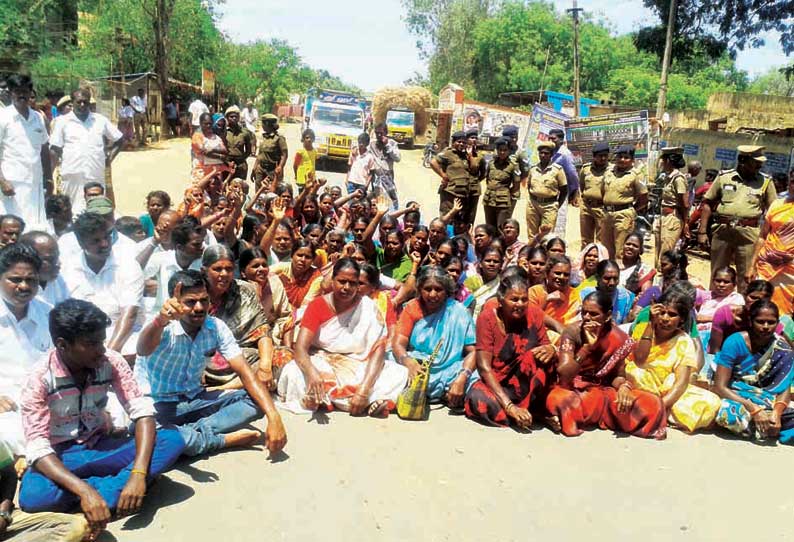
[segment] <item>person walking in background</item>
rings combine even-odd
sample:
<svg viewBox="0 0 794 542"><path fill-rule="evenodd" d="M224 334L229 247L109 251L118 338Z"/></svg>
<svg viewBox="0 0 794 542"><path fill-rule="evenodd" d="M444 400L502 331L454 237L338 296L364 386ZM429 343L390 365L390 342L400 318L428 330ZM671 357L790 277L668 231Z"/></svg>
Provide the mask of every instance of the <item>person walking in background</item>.
<svg viewBox="0 0 794 542"><path fill-rule="evenodd" d="M135 112L131 105L130 99L122 98L122 106L119 110L118 115L118 129L123 135L125 142L132 142L135 136L134 133L134 120Z"/></svg>
<svg viewBox="0 0 794 542"><path fill-rule="evenodd" d="M259 122L259 113L251 101L248 101L243 109L241 113L241 119L246 128L250 131L255 134L257 133L257 126Z"/></svg>
<svg viewBox="0 0 794 542"><path fill-rule="evenodd" d="M193 133L200 131L200 118L202 114L206 113L210 114L210 110L204 102L202 101L201 96L196 96L193 102L189 106L188 110L191 117L191 125Z"/></svg>

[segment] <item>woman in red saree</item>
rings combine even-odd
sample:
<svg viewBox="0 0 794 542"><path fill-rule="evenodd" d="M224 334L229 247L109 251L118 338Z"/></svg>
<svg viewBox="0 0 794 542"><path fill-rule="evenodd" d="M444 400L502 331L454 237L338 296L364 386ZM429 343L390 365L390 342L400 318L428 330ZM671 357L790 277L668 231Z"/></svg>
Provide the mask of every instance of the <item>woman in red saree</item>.
<svg viewBox="0 0 794 542"><path fill-rule="evenodd" d="M532 411L542 413L546 386L555 352L547 337L543 311L529 303L527 292L528 284L525 278L517 274L511 274L501 280L496 297L486 302L477 320L477 338L476 351L478 371L481 379L472 385L465 399L465 412L468 417L487 425L506 426L512 423L521 428L529 428L533 420Z"/></svg>
<svg viewBox="0 0 794 542"><path fill-rule="evenodd" d="M643 437L666 438L666 414L661 398L651 393L630 388L623 376L625 360L633 350L634 342L611 321L611 296L595 290L582 301L582 322L569 326L563 333L559 351L558 382L548 393L546 405L549 415L548 422L553 430L562 432L565 436L579 436L585 428L597 426L601 428L624 432ZM623 394L628 393L633 400L629 407L617 401L620 387L627 387Z"/></svg>

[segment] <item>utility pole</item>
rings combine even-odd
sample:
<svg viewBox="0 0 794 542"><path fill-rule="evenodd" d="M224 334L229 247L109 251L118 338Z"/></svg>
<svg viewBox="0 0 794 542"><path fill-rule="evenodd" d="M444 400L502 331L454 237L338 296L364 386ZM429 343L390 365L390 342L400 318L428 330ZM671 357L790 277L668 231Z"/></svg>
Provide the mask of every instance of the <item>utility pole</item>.
<svg viewBox="0 0 794 542"><path fill-rule="evenodd" d="M671 63L672 41L676 15L677 0L670 0L670 4L666 37L666 41L664 53L659 92L656 116L657 122L661 122L665 110L669 68Z"/></svg>
<svg viewBox="0 0 794 542"><path fill-rule="evenodd" d="M573 24L574 42L573 46L574 56L573 60L574 70L574 116L575 118L580 116L580 68L579 45L579 13L584 10L578 7L577 0L573 0L573 7L566 11L571 14L573 19Z"/></svg>

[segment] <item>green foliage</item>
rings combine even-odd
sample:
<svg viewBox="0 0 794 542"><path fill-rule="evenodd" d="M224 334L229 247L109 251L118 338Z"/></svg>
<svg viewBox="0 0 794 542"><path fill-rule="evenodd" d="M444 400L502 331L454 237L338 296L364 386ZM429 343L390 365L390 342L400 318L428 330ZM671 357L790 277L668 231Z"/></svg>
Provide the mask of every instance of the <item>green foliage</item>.
<svg viewBox="0 0 794 542"><path fill-rule="evenodd" d="M759 76L750 84L749 88L750 92L782 96L794 97L794 76L790 75L794 68L794 62L787 67L781 68L774 68L764 74Z"/></svg>
<svg viewBox="0 0 794 542"><path fill-rule="evenodd" d="M41 19L45 18L44 8L53 9L51 5L73 3L76 12L76 0L37 0L41 11L26 15L24 8L31 0L1 0L0 5L0 36L11 36L7 29L14 28L13 42L0 38L0 43L15 47L17 52L27 51L29 68L41 92L74 88L82 80L110 74L156 71L156 43L152 12L154 0L80 0L79 8L84 13L80 28L79 44L50 50L46 47L45 32L25 32L33 15ZM311 87L333 88L361 93L359 89L348 84L325 70L315 70L304 63L295 48L281 40L261 41L243 45L231 43L217 28L215 8L219 0L173 0L174 6L165 40L170 78L200 85L202 68L213 70L222 96L232 99L258 99L267 110L277 102L285 101L290 94L303 92Z"/></svg>

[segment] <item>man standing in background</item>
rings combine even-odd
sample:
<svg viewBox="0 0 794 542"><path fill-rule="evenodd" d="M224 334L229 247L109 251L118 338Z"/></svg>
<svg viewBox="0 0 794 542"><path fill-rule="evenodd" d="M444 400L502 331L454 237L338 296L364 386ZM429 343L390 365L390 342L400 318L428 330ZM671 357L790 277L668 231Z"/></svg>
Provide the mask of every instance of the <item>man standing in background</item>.
<svg viewBox="0 0 794 542"><path fill-rule="evenodd" d="M134 124L136 136L139 146L143 146L146 144L147 126L147 99L144 88L139 88L136 95L130 99L130 104L134 111Z"/></svg>
<svg viewBox="0 0 794 542"><path fill-rule="evenodd" d="M45 193L52 194L52 183L49 154L47 143L49 138L41 115L30 108L29 101L33 86L29 77L15 74L7 78L12 100L12 104L0 110L0 189L2 193L0 200L0 215L13 214L21 217L27 224L34 228L46 228Z"/></svg>
<svg viewBox="0 0 794 542"><path fill-rule="evenodd" d="M567 219L567 212L568 204L578 206L579 179L574 163L572 154L565 144L565 136L563 130L559 129L552 129L549 133L549 139L554 145L556 150L552 156L551 162L560 165L564 171L567 182L567 188L568 192L567 201L562 202L558 211L556 225L554 229L554 235L565 238Z"/></svg>
<svg viewBox="0 0 794 542"><path fill-rule="evenodd" d="M122 133L104 116L90 111L90 92L85 89L78 89L72 93L73 111L63 116L54 126L50 145L53 166L60 164L62 177L61 192L70 197L74 215L79 214L86 206L83 187L87 182L95 181L105 187L105 166L110 165L117 155L123 143ZM107 147L105 141L111 142Z"/></svg>

